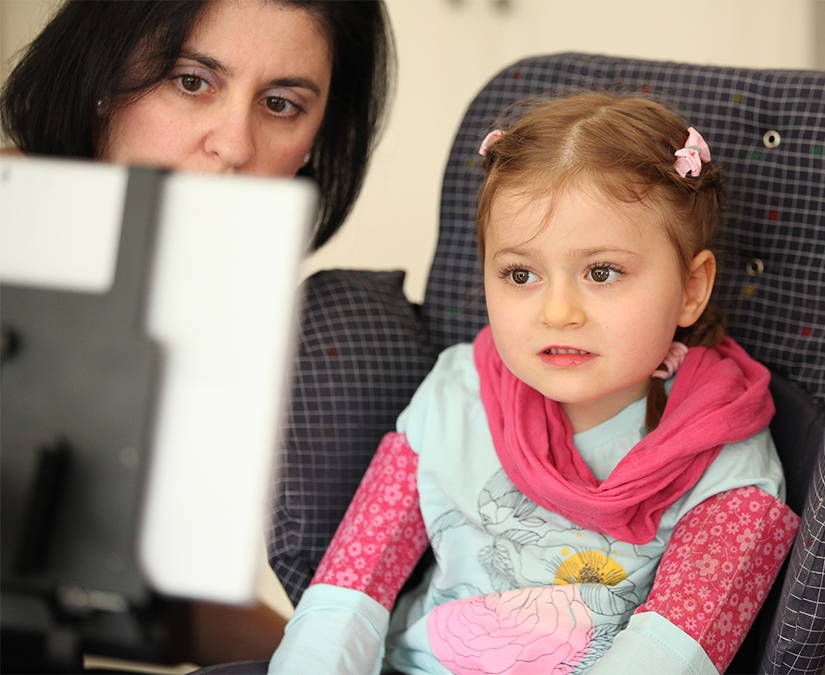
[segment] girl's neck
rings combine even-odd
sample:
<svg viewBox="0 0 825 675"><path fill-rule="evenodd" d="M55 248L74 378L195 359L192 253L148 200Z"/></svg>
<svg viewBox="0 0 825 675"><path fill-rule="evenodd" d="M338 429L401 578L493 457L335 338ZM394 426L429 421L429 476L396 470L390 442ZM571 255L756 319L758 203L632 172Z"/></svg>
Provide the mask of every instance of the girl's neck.
<svg viewBox="0 0 825 675"><path fill-rule="evenodd" d="M647 379L636 387L628 388L600 397L596 400L572 403L560 403L571 425L574 434L586 431L610 419L619 413L632 403L646 396L651 382Z"/></svg>

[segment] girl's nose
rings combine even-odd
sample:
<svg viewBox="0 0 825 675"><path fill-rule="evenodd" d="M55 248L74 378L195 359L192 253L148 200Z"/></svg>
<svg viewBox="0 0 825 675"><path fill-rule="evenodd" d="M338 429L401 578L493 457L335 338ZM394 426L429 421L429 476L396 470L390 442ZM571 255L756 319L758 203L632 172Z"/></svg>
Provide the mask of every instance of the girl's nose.
<svg viewBox="0 0 825 675"><path fill-rule="evenodd" d="M586 320L586 314L580 300L579 294L573 289L565 285L549 284L544 294L541 312L541 322L549 327L556 328L574 327L583 325Z"/></svg>
<svg viewBox="0 0 825 675"><path fill-rule="evenodd" d="M252 125L253 121L251 112L247 106L227 104L218 109L214 110L204 140L204 150L208 156L218 161L218 171L237 171L249 163L253 156L255 151Z"/></svg>

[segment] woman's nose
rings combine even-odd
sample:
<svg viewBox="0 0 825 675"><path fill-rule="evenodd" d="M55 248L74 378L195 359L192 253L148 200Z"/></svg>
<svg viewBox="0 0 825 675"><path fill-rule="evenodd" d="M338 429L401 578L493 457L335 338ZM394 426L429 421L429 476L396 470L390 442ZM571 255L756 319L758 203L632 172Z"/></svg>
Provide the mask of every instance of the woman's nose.
<svg viewBox="0 0 825 675"><path fill-rule="evenodd" d="M558 328L581 326L586 322L586 314L577 291L565 284L550 284L545 291L542 299L541 316L541 322L549 327Z"/></svg>
<svg viewBox="0 0 825 675"><path fill-rule="evenodd" d="M208 156L218 161L218 171L237 171L249 163L255 153L254 138L252 126L253 122L251 112L246 106L233 105L229 102L213 111L204 141L204 150Z"/></svg>

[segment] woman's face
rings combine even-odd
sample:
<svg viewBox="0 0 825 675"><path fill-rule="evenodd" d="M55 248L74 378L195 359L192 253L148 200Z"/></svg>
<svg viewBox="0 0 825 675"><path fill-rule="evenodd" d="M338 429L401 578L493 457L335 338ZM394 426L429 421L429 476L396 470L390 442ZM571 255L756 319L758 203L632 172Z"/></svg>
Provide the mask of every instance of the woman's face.
<svg viewBox="0 0 825 675"><path fill-rule="evenodd" d="M292 176L303 166L323 119L331 81L331 50L327 36L319 22L307 11L262 0L212 0L196 23L168 80L114 112L99 156L112 162L160 166L181 170L216 172L237 172L269 176Z"/></svg>

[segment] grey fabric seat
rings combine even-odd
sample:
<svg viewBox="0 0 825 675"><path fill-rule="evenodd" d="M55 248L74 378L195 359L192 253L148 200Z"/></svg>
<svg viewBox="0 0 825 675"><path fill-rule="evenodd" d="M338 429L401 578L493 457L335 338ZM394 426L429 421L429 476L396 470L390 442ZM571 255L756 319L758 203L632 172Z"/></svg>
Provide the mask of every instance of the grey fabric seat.
<svg viewBox="0 0 825 675"><path fill-rule="evenodd" d="M773 390L780 410L772 426L787 474L789 504L804 517L786 571L729 672L821 673L825 660L825 450L822 432L825 400L825 312L825 72L754 70L615 58L583 54L558 54L526 59L505 68L484 87L469 108L456 135L445 172L441 201L440 234L423 305L411 305L402 294L402 272L324 271L306 281L304 311L281 473L274 489L273 517L269 538L269 561L295 603L309 582L383 433L394 428L395 419L444 346L471 340L486 321L474 233L475 198L482 176L477 149L481 139L505 108L526 97L558 94L587 87L647 95L674 107L708 138L714 157L726 171L729 205L720 245L722 255L715 301L728 312L731 335L774 372Z"/></svg>

